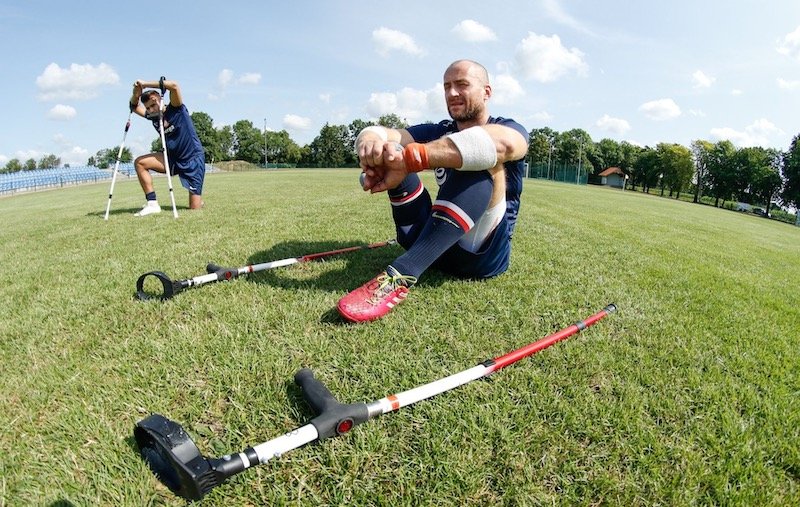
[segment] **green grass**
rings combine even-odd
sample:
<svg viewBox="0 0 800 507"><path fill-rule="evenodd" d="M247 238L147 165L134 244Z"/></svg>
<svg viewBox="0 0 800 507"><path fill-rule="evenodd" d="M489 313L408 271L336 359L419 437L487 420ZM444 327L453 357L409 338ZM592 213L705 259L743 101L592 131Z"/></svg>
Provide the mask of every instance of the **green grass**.
<svg viewBox="0 0 800 507"><path fill-rule="evenodd" d="M131 215L144 202L135 181L117 182L110 220L104 221L107 183L0 198L0 308L0 505L184 505L155 479L138 455L132 437L133 424L154 411L183 423L204 453L217 456L268 440L305 423L313 415L290 380L299 367L309 366L343 402L372 401L464 369L543 337L615 302L620 311L586 331L492 376L364 424L347 436L304 447L236 477L207 496L208 505L555 505L798 505L800 497L800 228L751 216L637 193L528 180L509 272L486 282L466 282L427 272L404 304L380 322L357 326L340 323L332 310L340 296L374 275L402 251L396 246L359 252L322 262L302 264L184 291L168 302L134 300L135 281L141 273L158 269L178 280L202 274L207 262L237 266L392 238L393 230L385 197L360 192L355 170L290 170L213 174L207 177L204 210L188 212L186 191L178 187L179 220L168 212L138 220ZM170 206L164 179L155 181L165 210Z"/></svg>

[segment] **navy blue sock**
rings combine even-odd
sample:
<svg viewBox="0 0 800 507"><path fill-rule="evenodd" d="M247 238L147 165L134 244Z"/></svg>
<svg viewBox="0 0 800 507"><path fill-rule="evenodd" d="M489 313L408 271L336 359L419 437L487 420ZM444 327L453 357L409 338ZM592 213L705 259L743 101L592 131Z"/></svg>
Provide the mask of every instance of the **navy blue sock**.
<svg viewBox="0 0 800 507"><path fill-rule="evenodd" d="M427 269L446 251L459 241L461 237L468 232L486 210L490 201L493 189L492 177L487 171L467 172L451 170L441 187L437 199L433 204L431 213L413 245L390 265L404 275L418 277Z"/></svg>
<svg viewBox="0 0 800 507"><path fill-rule="evenodd" d="M157 200L155 191L151 192L147 192L145 196L147 201L153 201Z"/></svg>
<svg viewBox="0 0 800 507"><path fill-rule="evenodd" d="M391 203L393 219L395 223L398 243L407 250L413 244L427 221L431 208L431 201L430 196L416 173L410 173L399 186L387 192Z"/></svg>

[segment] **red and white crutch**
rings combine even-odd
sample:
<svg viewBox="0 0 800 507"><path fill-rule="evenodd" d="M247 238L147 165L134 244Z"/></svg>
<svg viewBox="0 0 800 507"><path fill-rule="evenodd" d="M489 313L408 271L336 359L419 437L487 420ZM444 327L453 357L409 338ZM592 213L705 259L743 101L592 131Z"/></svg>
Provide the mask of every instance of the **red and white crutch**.
<svg viewBox="0 0 800 507"><path fill-rule="evenodd" d="M167 300L179 292L190 287L198 286L212 282L232 280L238 276L320 259L361 250L373 249L395 244L397 240L390 240L363 245L355 246L279 260L233 268L222 267L212 263L207 265L207 274L197 276L189 279L179 280L171 280L168 275L160 271L152 271L141 275L137 281L137 297L142 300L156 299ZM161 285L153 283L153 279L158 280Z"/></svg>
<svg viewBox="0 0 800 507"><path fill-rule="evenodd" d="M480 378L487 377L498 370L536 353L593 325L617 309L614 304L610 304L598 313L526 346L445 378L369 403L341 404L309 369L301 369L295 376L295 382L301 386L305 399L318 415L307 424L271 440L248 448L238 453L216 458L204 457L195 444L179 424L159 414L153 414L137 423L134 429L134 436L142 456L158 478L176 494L188 499L199 499L229 478L251 467L262 464L287 452L315 441L346 434L355 426L373 418L445 392Z"/></svg>

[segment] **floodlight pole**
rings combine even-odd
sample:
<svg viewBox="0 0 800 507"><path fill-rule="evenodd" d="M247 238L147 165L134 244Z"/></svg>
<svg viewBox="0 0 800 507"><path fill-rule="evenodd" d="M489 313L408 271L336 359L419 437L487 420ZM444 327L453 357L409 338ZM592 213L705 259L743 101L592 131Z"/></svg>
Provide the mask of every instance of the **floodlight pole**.
<svg viewBox="0 0 800 507"><path fill-rule="evenodd" d="M264 169L268 168L267 167L267 120L268 119L264 118Z"/></svg>

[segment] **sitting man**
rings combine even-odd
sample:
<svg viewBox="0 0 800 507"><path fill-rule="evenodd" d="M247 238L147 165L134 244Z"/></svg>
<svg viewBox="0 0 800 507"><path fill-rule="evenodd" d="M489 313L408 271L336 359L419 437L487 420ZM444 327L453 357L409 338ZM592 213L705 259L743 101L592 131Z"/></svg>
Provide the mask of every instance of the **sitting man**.
<svg viewBox="0 0 800 507"><path fill-rule="evenodd" d="M521 125L512 120L488 115L487 102L492 94L486 69L475 61L459 60L449 66L444 75L444 89L447 108L452 119L435 124L421 124L398 130L375 126L366 127L358 135L355 146L363 172L362 186L373 193L387 191L396 228L398 243L407 250L375 278L343 297L338 304L338 313L351 322L363 322L381 318L406 297L412 284L431 266L456 276L480 279L502 274L509 266L512 237L519 207L529 135ZM433 168L440 189L433 203L416 172Z"/></svg>

